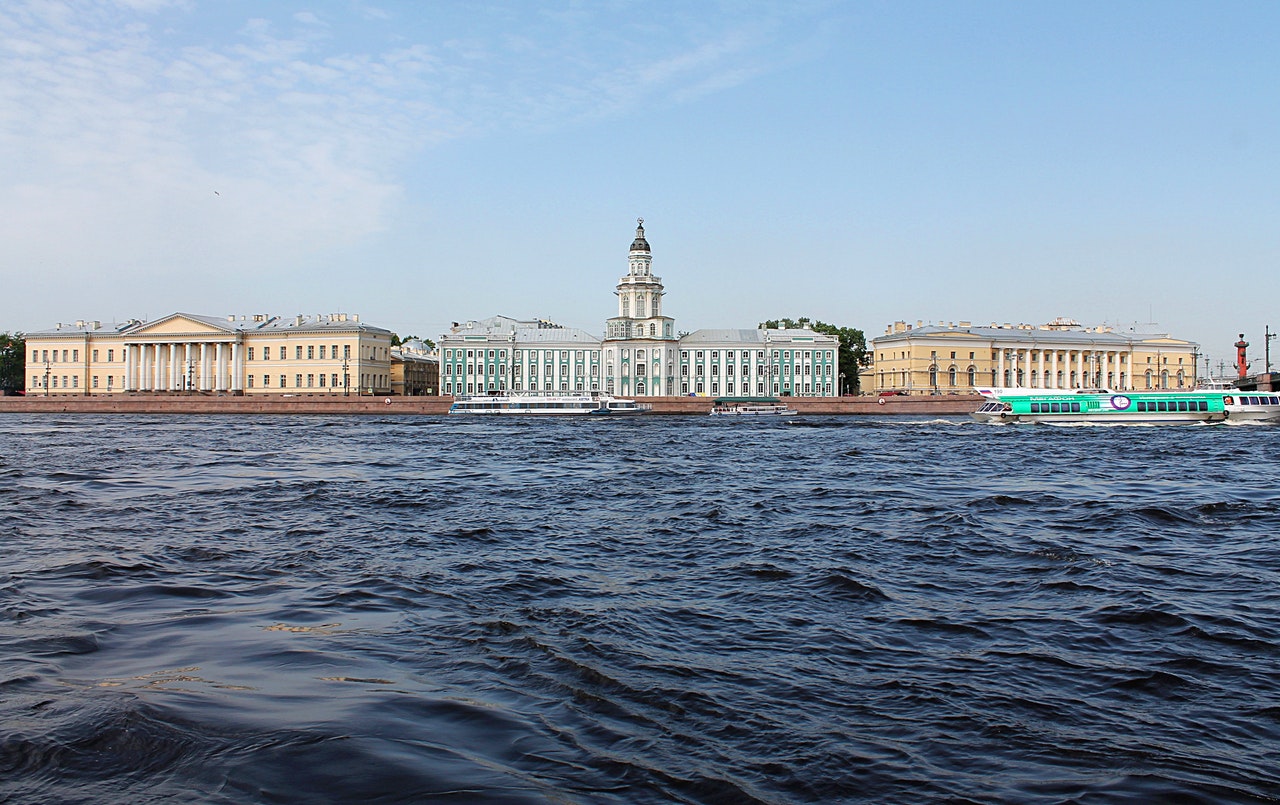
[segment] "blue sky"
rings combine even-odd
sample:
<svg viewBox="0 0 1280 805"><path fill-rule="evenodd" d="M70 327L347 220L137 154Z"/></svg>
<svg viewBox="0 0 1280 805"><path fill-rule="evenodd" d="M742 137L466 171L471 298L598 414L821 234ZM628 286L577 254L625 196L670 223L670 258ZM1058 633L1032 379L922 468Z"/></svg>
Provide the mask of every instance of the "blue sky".
<svg viewBox="0 0 1280 805"><path fill-rule="evenodd" d="M210 314L351 312L401 333L435 337L452 321L492 316L542 317L601 333L638 216L642 215L677 328L750 327L767 318L805 315L878 335L891 320L1041 323L1062 315L1090 324L1159 329L1200 342L1216 366L1242 331L1262 356L1263 325L1280 325L1280 4L1272 2L642 2L258 2L179 0L10 0L0 7L0 330L36 330L74 319L155 318L176 311Z"/></svg>

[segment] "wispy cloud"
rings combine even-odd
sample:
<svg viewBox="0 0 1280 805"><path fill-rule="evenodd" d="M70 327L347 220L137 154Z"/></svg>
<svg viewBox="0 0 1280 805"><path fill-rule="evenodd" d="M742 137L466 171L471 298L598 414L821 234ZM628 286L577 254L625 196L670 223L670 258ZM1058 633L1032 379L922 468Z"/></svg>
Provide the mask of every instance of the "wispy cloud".
<svg viewBox="0 0 1280 805"><path fill-rule="evenodd" d="M406 160L431 144L477 132L562 126L604 115L623 116L650 103L679 103L747 81L767 68L759 56L768 28L731 24L703 29L632 19L630 5L568 6L560 14L496 7L472 30L424 30L378 7L360 3L358 16L376 31L363 51L335 43L333 20L315 12L243 20L221 39L191 30L203 9L191 0L19 0L0 9L0 146L8 166L0 181L0 236L10 260L54 272L92 265L135 277L215 265L223 272L255 272L359 241L384 227L403 190L398 175Z"/></svg>

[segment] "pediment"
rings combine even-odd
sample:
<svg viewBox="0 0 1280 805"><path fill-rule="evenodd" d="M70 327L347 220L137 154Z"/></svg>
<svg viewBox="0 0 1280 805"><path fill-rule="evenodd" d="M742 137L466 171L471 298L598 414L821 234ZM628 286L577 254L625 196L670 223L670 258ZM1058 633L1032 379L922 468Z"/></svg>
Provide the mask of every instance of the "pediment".
<svg viewBox="0 0 1280 805"><path fill-rule="evenodd" d="M225 334L233 332L232 328L219 326L199 317L195 317L185 314L177 313L143 325L130 335L155 335L178 334L189 335L212 334Z"/></svg>

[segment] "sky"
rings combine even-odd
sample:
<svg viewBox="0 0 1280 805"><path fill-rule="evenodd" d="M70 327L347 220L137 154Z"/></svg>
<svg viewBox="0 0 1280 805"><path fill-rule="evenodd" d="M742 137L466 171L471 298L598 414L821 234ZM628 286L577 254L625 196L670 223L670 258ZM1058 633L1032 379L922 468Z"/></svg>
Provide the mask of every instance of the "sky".
<svg viewBox="0 0 1280 805"><path fill-rule="evenodd" d="M547 319L602 335L640 216L678 329L750 328L767 319L804 316L880 336L892 321L1043 324L1057 317L1190 339L1218 366L1234 362L1233 341L1243 332L1260 364L1265 327L1280 324L1280 2L849 2L318 0L5 0L0 15L0 331L36 331L67 321L153 319L179 312L213 315L353 313L400 334L436 338L452 323L497 315Z"/></svg>

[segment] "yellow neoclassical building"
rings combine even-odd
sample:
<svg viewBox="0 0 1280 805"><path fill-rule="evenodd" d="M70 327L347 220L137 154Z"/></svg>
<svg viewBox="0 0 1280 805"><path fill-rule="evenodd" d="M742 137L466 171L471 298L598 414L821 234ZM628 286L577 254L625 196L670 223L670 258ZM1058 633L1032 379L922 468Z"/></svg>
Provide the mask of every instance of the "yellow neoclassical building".
<svg viewBox="0 0 1280 805"><path fill-rule="evenodd" d="M1103 387L1128 390L1190 388L1196 384L1197 344L1164 334L1119 332L1109 327L1084 327L1074 320L1060 318L1043 325L1005 325L974 326L969 322L928 324L918 321L915 326L899 321L887 327L885 333L871 342L873 365L866 374L874 381L869 385L876 393L903 392L914 394L971 393L982 387L1014 387L1068 389Z"/></svg>
<svg viewBox="0 0 1280 805"><path fill-rule="evenodd" d="M28 393L78 395L156 392L227 394L385 394L391 387L391 331L361 323L358 316L345 314L284 317L264 315L214 317L177 313L149 322L135 320L105 326L99 321L81 321L26 335L26 386Z"/></svg>

